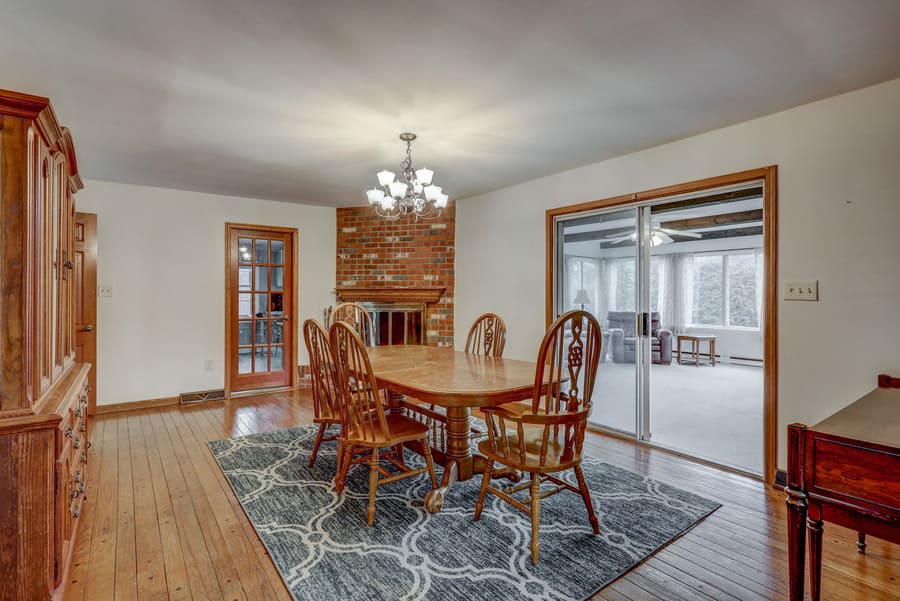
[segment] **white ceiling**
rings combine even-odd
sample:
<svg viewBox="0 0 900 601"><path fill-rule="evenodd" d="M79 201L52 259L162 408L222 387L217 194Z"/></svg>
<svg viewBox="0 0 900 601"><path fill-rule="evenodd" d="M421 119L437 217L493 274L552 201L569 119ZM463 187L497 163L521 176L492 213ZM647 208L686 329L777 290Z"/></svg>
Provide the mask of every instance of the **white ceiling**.
<svg viewBox="0 0 900 601"><path fill-rule="evenodd" d="M397 167L404 150L396 134L407 129L420 135L412 150L416 165L434 167L437 181L454 198L461 198L745 120L900 76L900 0L638 0L429 0L407 1L195 0L0 0L0 87L50 96L61 120L73 129L82 177L314 204L361 205L378 169Z"/></svg>

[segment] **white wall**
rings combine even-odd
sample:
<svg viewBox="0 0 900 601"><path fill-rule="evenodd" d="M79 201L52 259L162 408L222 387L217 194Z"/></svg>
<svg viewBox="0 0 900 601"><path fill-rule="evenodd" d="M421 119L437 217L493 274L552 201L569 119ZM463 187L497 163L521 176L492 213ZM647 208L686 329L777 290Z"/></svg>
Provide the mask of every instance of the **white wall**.
<svg viewBox="0 0 900 601"><path fill-rule="evenodd" d="M545 209L775 164L779 167L779 286L787 279L820 279L820 302L779 302L779 466L786 466L785 435L789 422L815 423L873 388L878 372L900 372L900 234L900 79L725 128L460 201L457 208L456 323L467 324L482 311L497 311L506 321L509 331L505 356L533 360L544 329ZM463 347L466 328L457 328L456 347Z"/></svg>
<svg viewBox="0 0 900 601"><path fill-rule="evenodd" d="M98 284L112 286L112 298L98 298L98 405L174 396L182 392L220 388L224 387L224 292L225 222L231 222L298 227L299 315L293 316L298 331L299 363L305 363L305 350L299 328L306 317L321 318L321 309L334 303L336 230L334 208L329 208L88 180L76 197L77 210L98 213ZM206 359L215 362L212 372L205 369Z"/></svg>

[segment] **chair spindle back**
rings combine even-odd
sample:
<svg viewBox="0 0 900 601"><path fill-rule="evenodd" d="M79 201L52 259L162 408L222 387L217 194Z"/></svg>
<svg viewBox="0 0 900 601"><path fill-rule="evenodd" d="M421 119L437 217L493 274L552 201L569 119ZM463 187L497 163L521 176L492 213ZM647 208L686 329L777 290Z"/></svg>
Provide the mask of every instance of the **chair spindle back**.
<svg viewBox="0 0 900 601"><path fill-rule="evenodd" d="M337 366L338 382L344 427L355 436L367 441L377 440L376 431L388 436L389 432L384 412L380 391L377 385L363 340L351 324L343 321L336 321L330 327L329 334L334 360Z"/></svg>
<svg viewBox="0 0 900 601"><path fill-rule="evenodd" d="M367 310L357 303L351 302L345 302L333 307L329 320L329 325L339 322L343 322L351 324L356 332L359 334L363 341L365 346L374 346L374 329L371 317Z"/></svg>
<svg viewBox="0 0 900 601"><path fill-rule="evenodd" d="M478 317L470 328L466 341L465 352L480 355L498 357L502 356L506 340L506 326L502 319L494 313L485 313Z"/></svg>
<svg viewBox="0 0 900 601"><path fill-rule="evenodd" d="M322 418L332 417L337 419L340 415L340 405L336 366L334 360L328 335L324 328L315 319L307 319L303 324L304 341L309 355L315 418Z"/></svg>

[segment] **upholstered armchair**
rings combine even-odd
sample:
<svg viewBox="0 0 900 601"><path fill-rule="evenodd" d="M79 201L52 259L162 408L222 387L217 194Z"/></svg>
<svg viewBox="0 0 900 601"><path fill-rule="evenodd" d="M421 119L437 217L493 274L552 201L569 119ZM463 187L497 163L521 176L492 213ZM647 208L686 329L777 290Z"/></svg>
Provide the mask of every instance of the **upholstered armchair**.
<svg viewBox="0 0 900 601"><path fill-rule="evenodd" d="M636 312L616 311L610 311L607 316L607 331L609 335L611 356L615 363L634 363L636 350ZM672 331L660 327L660 318L658 312L651 312L651 359L653 363L670 364L672 360Z"/></svg>

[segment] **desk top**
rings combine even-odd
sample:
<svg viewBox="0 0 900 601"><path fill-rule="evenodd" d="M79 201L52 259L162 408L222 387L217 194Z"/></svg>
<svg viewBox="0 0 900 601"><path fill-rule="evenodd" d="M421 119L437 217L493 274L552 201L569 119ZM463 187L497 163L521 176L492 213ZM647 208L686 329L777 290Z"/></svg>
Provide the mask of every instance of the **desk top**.
<svg viewBox="0 0 900 601"><path fill-rule="evenodd" d="M900 388L877 388L848 406L810 428L825 433L892 447L900 447Z"/></svg>
<svg viewBox="0 0 900 601"><path fill-rule="evenodd" d="M447 407L483 407L532 398L536 364L531 362L475 355L437 347L407 345L379 346L368 349L369 358L378 384L395 391L415 397L423 401Z"/></svg>

